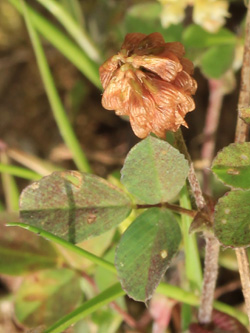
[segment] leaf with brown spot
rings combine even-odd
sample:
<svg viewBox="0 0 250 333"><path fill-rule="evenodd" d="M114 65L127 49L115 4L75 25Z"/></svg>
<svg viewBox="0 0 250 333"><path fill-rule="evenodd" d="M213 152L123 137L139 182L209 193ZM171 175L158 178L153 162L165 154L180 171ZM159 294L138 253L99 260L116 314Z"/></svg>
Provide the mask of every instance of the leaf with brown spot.
<svg viewBox="0 0 250 333"><path fill-rule="evenodd" d="M216 174L218 178L226 184L230 186L235 188L250 189L250 142L243 143L233 143L226 147L218 153L213 162L212 167L212 171Z"/></svg>
<svg viewBox="0 0 250 333"><path fill-rule="evenodd" d="M74 171L67 171L65 172L56 172L27 187L22 193L20 200L20 217L23 222L41 228L73 243L77 243L93 236L99 235L121 223L129 214L131 210L131 202L126 194L105 180L94 175L86 174Z"/></svg>
<svg viewBox="0 0 250 333"><path fill-rule="evenodd" d="M172 213L164 209L154 208L150 208L139 216L128 228L123 235L116 252L115 265L117 269L119 278L123 288L129 296L136 300L145 302L151 298L154 291L178 249L181 238L181 233L180 228Z"/></svg>
<svg viewBox="0 0 250 333"><path fill-rule="evenodd" d="M220 199L215 207L214 226L215 234L219 241L224 245L230 247L246 247L250 245L250 204L249 206L250 198L250 191L234 190L227 193Z"/></svg>

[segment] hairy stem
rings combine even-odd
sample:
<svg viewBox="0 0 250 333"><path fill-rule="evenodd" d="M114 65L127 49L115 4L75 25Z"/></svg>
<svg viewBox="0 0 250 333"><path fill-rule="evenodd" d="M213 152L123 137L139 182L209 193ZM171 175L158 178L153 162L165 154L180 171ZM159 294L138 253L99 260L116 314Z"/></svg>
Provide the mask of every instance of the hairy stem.
<svg viewBox="0 0 250 333"><path fill-rule="evenodd" d="M203 286L201 298L201 303L198 314L198 319L201 324L206 324L211 322L211 318L213 307L214 293L217 279L218 269L219 243L213 234L204 234L206 242L205 253L205 260L204 265L205 263L203 282Z"/></svg>
<svg viewBox="0 0 250 333"><path fill-rule="evenodd" d="M203 324L211 322L212 317L213 301L215 288L218 272L218 266L219 244L216 238L211 234L207 234L203 233L206 241L205 258L204 274L203 285L202 290L201 301L198 314L199 322ZM207 210L206 203L201 190L199 182L195 173L194 167L189 154L183 138L182 134L179 130L176 135L176 139L177 145L180 151L185 155L189 162L190 168L188 178L193 193L195 198L196 204L198 209L202 211Z"/></svg>
<svg viewBox="0 0 250 333"><path fill-rule="evenodd" d="M245 142L247 138L248 134L248 127L246 123L240 118L240 111L249 108L250 102L250 82L249 78L250 68L250 0L248 6L246 22L246 32L245 47L244 52L243 63L241 75L241 86L238 105L238 116L236 130L235 138L235 142L238 143ZM246 250L242 248L236 249L236 253L243 292L245 300L247 313L250 323L250 272L248 260Z"/></svg>

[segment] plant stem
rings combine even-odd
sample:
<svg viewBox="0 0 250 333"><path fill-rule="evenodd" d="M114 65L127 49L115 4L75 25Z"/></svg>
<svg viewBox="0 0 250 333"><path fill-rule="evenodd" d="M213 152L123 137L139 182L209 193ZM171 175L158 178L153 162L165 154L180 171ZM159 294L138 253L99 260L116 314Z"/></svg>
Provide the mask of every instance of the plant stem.
<svg viewBox="0 0 250 333"><path fill-rule="evenodd" d="M204 274L201 301L198 314L199 322L203 324L211 322L212 317L213 301L216 282L217 277L218 273L218 266L219 244L216 238L211 234L204 233L205 241L206 239L205 258ZM184 139L180 130L176 134L177 145L179 149L186 157L189 162L190 166L188 178L191 187L195 198L196 204L199 210L203 210L207 211L206 202L203 196L201 188L198 180L189 154L186 147Z"/></svg>
<svg viewBox="0 0 250 333"><path fill-rule="evenodd" d="M46 58L43 48L38 35L33 25L32 17L26 6L25 2L21 0L21 3L23 7L23 13L32 44L36 57L37 62L39 69L44 85L51 107L53 114L61 135L64 141L72 153L74 162L79 170L85 172L91 172L91 168L78 140L70 123L66 114L65 110L58 93Z"/></svg>
<svg viewBox="0 0 250 333"><path fill-rule="evenodd" d="M250 68L250 13L250 0L248 6L246 22L246 33L244 55L243 60L243 64L241 74L241 86L238 105L238 116L235 137L235 143L241 143L246 141L248 134L248 127L246 123L240 118L240 111L244 109L249 108L250 102L250 82L249 78ZM246 250L242 248L236 249L236 253L243 292L245 300L247 313L250 323L250 272L248 259L247 255Z"/></svg>
<svg viewBox="0 0 250 333"><path fill-rule="evenodd" d="M201 152L201 157L203 162L205 162L205 167L203 171L203 191L208 194L210 194L210 188L209 183L210 170L207 168L210 168L212 160L214 156L215 142L215 137L218 126L220 114L221 109L224 95L223 86L222 80L211 79L208 81L209 85L209 102L207 110L205 123L204 130L204 141L203 146Z"/></svg>
<svg viewBox="0 0 250 333"><path fill-rule="evenodd" d="M180 206L174 204L164 203L161 203L157 204L152 204L154 205L146 204L140 204L136 205L136 209L144 209L148 208L159 207L159 208L164 207L175 212L180 214L184 214L189 216L193 218L196 216L197 212L196 210L187 209Z"/></svg>
<svg viewBox="0 0 250 333"><path fill-rule="evenodd" d="M37 0L40 4L47 8L48 11L58 19L65 28L82 48L89 57L96 62L100 63L102 60L100 53L96 46L88 35L86 31L81 27L61 4L56 1L50 0Z"/></svg>
<svg viewBox="0 0 250 333"><path fill-rule="evenodd" d="M204 234L206 243L205 252L205 260L204 265L205 263L203 282L203 286L201 298L201 303L198 314L198 319L201 324L206 324L211 322L211 318L213 307L214 293L217 279L218 271L218 262L219 250L220 246L219 243L213 234Z"/></svg>

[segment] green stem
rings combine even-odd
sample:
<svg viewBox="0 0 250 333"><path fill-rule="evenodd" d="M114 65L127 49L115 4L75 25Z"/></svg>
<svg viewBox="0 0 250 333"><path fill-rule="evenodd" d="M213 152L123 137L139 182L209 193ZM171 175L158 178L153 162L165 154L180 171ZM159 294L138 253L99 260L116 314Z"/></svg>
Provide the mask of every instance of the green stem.
<svg viewBox="0 0 250 333"><path fill-rule="evenodd" d="M122 289L119 282L99 294L95 297L88 301L83 304L75 310L62 318L49 328L44 331L44 333L60 333L62 332L71 325L75 323L81 319L92 313L101 307L108 304L116 299L126 294Z"/></svg>
<svg viewBox="0 0 250 333"><path fill-rule="evenodd" d="M65 9L71 13L71 15L79 25L83 27L85 26L85 22L84 17L83 15L81 6L78 0L61 0L61 2Z"/></svg>
<svg viewBox="0 0 250 333"><path fill-rule="evenodd" d="M52 0L37 0L40 4L44 6L51 14L55 16L58 20L65 28L69 33L83 49L88 56L95 61L99 63L102 61L101 56L99 51L90 38L85 30L81 27L77 23L68 13L61 4Z"/></svg>
<svg viewBox="0 0 250 333"><path fill-rule="evenodd" d="M15 226L23 228L32 232L40 235L46 239L56 243L81 256L102 267L116 274L116 270L114 266L109 262L79 247L48 232L36 227L28 225L24 223L15 222L13 223L7 223L6 226Z"/></svg>
<svg viewBox="0 0 250 333"><path fill-rule="evenodd" d="M3 172L2 175L1 175L4 192L5 196L6 206L8 211L18 211L19 207L19 191L15 180L13 176L13 175L4 172L0 168L0 172ZM0 152L0 162L4 162L3 163L7 168L11 168L11 165L7 164L9 163L9 159L5 151ZM2 163L0 163L0 167L1 166Z"/></svg>
<svg viewBox="0 0 250 333"><path fill-rule="evenodd" d="M62 32L58 29L41 15L30 7L31 6L25 5L30 18L35 28L53 45L73 64L94 84L97 88L102 89L98 69L99 66L86 55L82 49L68 38L65 33ZM23 9L20 3L20 0L8 0L23 16Z"/></svg>
<svg viewBox="0 0 250 333"><path fill-rule="evenodd" d="M201 291L203 278L202 275L202 271L199 252L198 248L195 234L189 235L189 229L193 219L186 215L181 215L182 229L184 245L185 253L185 267L186 275L189 285L190 290L195 291ZM180 204L183 208L187 209L191 209L191 204L186 185L182 190L180 194Z"/></svg>
<svg viewBox="0 0 250 333"><path fill-rule="evenodd" d="M29 33L34 50L36 55L37 61L41 75L47 94L53 113L55 119L59 128L61 134L66 144L72 152L73 158L79 170L85 172L91 172L91 169L80 145L70 124L63 106L58 93L56 89L54 81L52 76L41 44L37 33L33 27L32 21L29 16L30 14L26 7L25 1L21 0L23 5L23 11L26 23Z"/></svg>
<svg viewBox="0 0 250 333"><path fill-rule="evenodd" d="M26 179L31 180L38 180L42 178L42 176L35 172L24 168L12 165L0 163L0 172Z"/></svg>

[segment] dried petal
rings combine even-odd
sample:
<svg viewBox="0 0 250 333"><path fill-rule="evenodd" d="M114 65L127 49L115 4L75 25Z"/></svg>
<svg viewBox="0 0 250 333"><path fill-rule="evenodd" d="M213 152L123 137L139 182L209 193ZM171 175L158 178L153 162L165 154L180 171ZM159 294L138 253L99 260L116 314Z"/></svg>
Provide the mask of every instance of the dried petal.
<svg viewBox="0 0 250 333"><path fill-rule="evenodd" d="M134 50L138 45L147 35L142 33L128 33L125 37L124 43L122 45L121 50L125 50L127 51L127 55L130 55L128 54L134 51Z"/></svg>
<svg viewBox="0 0 250 333"><path fill-rule="evenodd" d="M118 61L114 55L113 57L109 58L99 69L100 79L103 87L105 90L110 81L116 69L118 69Z"/></svg>
<svg viewBox="0 0 250 333"><path fill-rule="evenodd" d="M170 81L174 80L177 75L177 73L181 71L182 70L182 66L179 61L177 57L175 55L168 52L168 53L165 58L160 57L151 55L145 56L137 56L133 58L133 60L132 64L136 67L144 67L144 68L153 72L159 75L162 79L170 82Z"/></svg>
<svg viewBox="0 0 250 333"><path fill-rule="evenodd" d="M170 52L174 54L179 58L183 57L184 53L185 55L185 50L183 44L182 44L179 42L168 42L170 43L165 43L164 50L159 56L163 56L164 57L165 52Z"/></svg>
<svg viewBox="0 0 250 333"><path fill-rule="evenodd" d="M156 32L148 35L142 40L140 42L134 50L134 54L141 55L155 54L159 53L163 50L165 43L163 36L160 33Z"/></svg>
<svg viewBox="0 0 250 333"><path fill-rule="evenodd" d="M173 83L176 86L180 88L187 93L192 94L192 95L196 92L197 88L197 84L196 82L187 72L183 71L179 73L178 73Z"/></svg>

